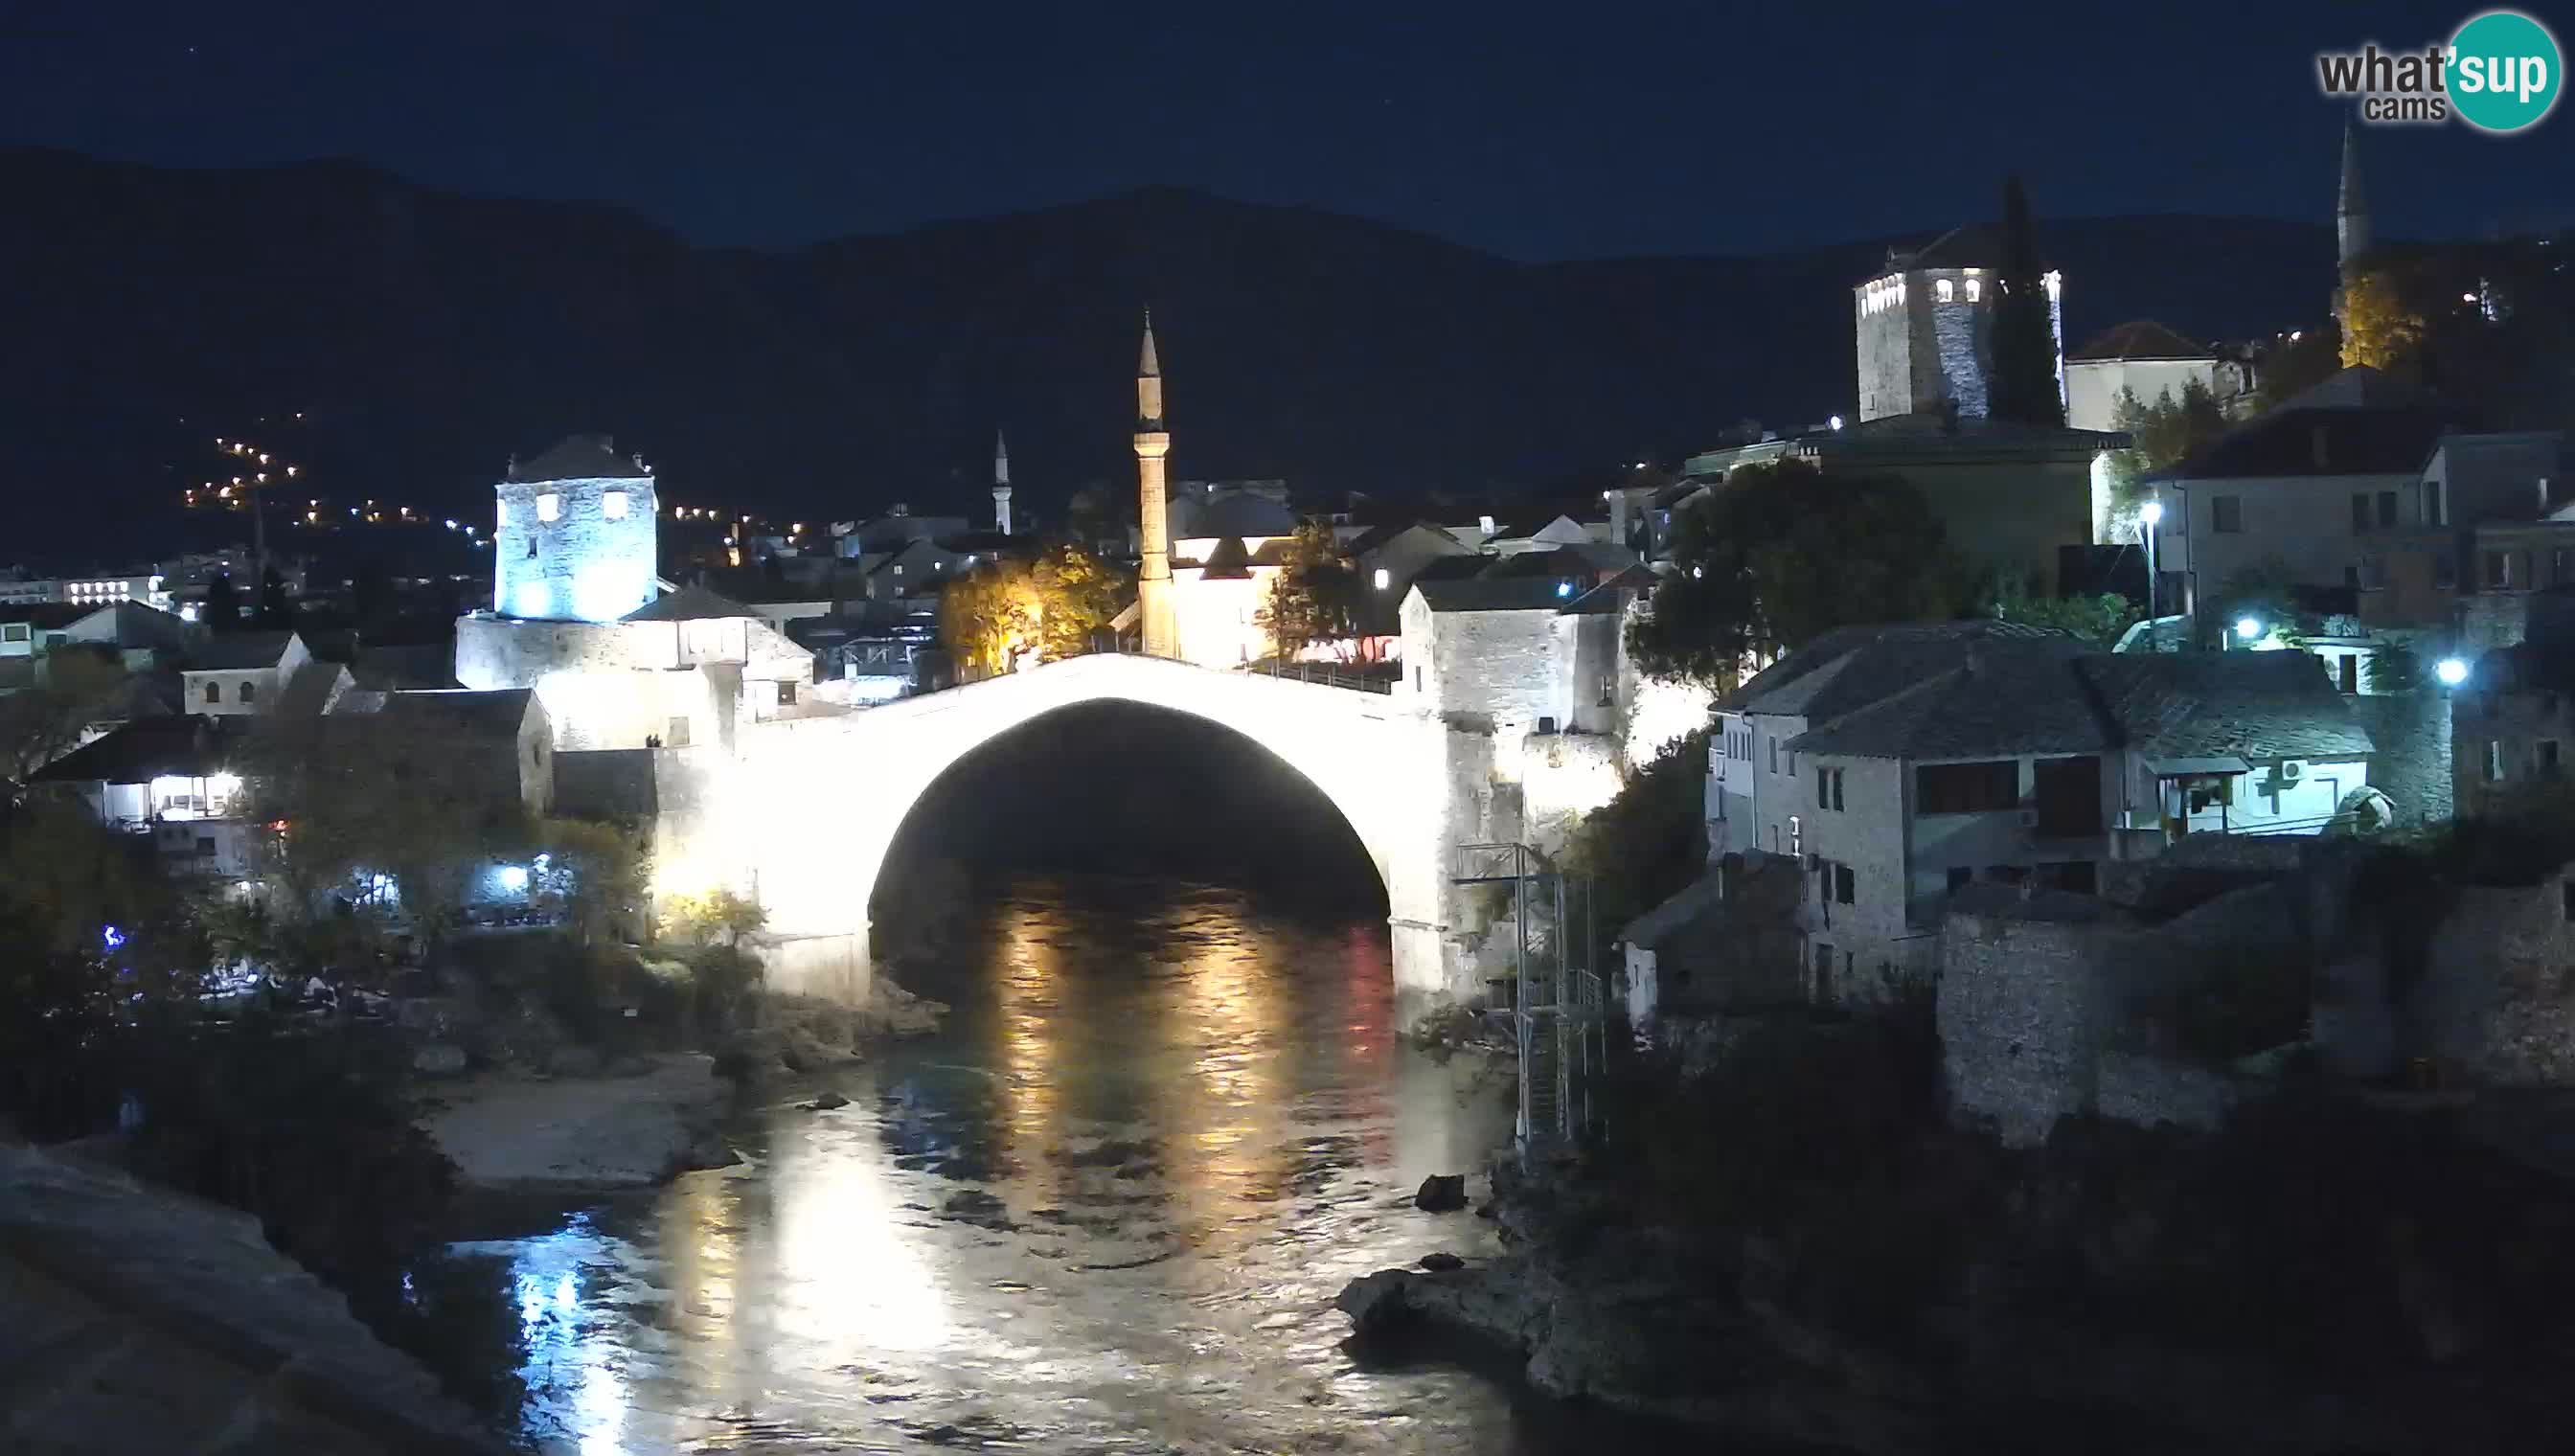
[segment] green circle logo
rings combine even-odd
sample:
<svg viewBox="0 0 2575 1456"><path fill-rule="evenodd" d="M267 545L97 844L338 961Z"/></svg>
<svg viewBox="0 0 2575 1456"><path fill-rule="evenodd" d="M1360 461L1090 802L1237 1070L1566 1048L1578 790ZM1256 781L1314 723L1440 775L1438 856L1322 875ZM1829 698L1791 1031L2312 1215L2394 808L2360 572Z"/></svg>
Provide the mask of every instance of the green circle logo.
<svg viewBox="0 0 2575 1456"><path fill-rule="evenodd" d="M2499 11L2481 13L2462 25L2453 38L2447 84L2452 104L2463 121L2488 132L2512 133L2532 126L2549 114L2562 88L2561 51L2553 34L2537 20L2516 11Z"/></svg>

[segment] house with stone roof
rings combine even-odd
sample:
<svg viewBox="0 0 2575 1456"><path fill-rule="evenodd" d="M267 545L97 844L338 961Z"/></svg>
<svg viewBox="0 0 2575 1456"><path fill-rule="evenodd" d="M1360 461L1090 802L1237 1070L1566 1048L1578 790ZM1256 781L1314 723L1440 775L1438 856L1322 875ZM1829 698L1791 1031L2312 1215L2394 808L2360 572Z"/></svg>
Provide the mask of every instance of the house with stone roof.
<svg viewBox="0 0 2575 1456"><path fill-rule="evenodd" d="M2148 857L2189 834L2318 834L2367 783L2372 741L2315 657L2295 652L2100 655L2060 636L1986 622L1837 632L1773 667L1720 705L1719 739L1711 753L1712 846L1789 856L1808 876L1802 913L1811 995L1824 1001L1877 1000L1927 976L1936 962L1940 906L1953 891L1984 880L2089 893L2103 860Z"/></svg>

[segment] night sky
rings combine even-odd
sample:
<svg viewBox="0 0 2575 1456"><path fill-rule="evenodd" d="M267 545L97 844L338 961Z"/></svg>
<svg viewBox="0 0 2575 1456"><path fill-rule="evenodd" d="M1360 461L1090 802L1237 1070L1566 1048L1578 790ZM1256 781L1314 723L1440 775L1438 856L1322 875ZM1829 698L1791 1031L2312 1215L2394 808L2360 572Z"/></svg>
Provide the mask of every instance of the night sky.
<svg viewBox="0 0 2575 1456"><path fill-rule="evenodd" d="M179 166L358 157L427 184L489 194L605 200L634 208L700 242L781 245L1072 201L1155 182L1193 185L1258 202L1310 204L1396 223L1524 259L1760 251L1923 230L2017 166L2048 213L2201 212L2313 219L2344 111L2315 94L2312 55L2366 40L2413 48L2453 30L2467 6L2373 3L2168 4L2148 6L1863 4L1614 6L1334 5L646 4L627 0L447 0L439 5L207 4L200 0L22 0L0 7L0 139ZM2575 121L2564 106L2534 133L2494 140L2455 125L2379 133L2370 155L2382 237L2455 237L2564 216L2575 171Z"/></svg>

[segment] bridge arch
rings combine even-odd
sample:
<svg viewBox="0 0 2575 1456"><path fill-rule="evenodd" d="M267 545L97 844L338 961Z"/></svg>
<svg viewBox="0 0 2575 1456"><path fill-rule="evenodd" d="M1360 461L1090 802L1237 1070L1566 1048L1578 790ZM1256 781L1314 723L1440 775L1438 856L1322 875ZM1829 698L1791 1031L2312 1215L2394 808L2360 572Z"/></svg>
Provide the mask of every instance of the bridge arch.
<svg viewBox="0 0 2575 1456"><path fill-rule="evenodd" d="M777 722L744 728L722 797L723 855L744 871L782 943L781 968L792 980L808 973L808 961L863 975L869 903L898 831L916 803L959 761L995 738L1064 709L1105 701L1139 704L1195 717L1257 743L1297 773L1333 806L1359 839L1385 888L1398 992L1416 996L1461 993L1443 963L1450 900L1443 867L1455 800L1447 730L1437 720L1404 711L1384 696L1125 655L1095 655L846 716Z"/></svg>

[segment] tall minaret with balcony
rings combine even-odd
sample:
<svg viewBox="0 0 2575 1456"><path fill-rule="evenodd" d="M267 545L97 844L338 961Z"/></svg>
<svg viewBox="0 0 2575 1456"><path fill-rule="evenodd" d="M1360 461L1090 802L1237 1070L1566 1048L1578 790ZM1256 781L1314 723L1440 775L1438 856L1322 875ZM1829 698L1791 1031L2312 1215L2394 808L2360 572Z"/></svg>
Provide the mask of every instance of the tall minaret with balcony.
<svg viewBox="0 0 2575 1456"><path fill-rule="evenodd" d="M1178 657L1177 625L1169 557L1166 462L1171 443L1164 419L1163 382L1148 309L1140 354L1138 378L1138 412L1134 440L1140 474L1140 539L1139 604L1143 652L1150 657Z"/></svg>
<svg viewBox="0 0 2575 1456"><path fill-rule="evenodd" d="M2345 320L2345 295L2372 247L2372 229L2359 158L2356 127L2347 120L2344 133L2336 213L2337 277L2332 313L2339 324Z"/></svg>
<svg viewBox="0 0 2575 1456"><path fill-rule="evenodd" d="M1013 493L1010 475L1010 465L1006 439L1001 432L997 431L993 483L991 491L996 513L996 530L1005 537L1012 534L1011 502Z"/></svg>

